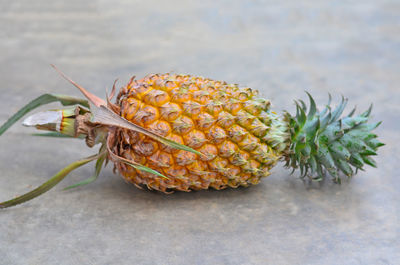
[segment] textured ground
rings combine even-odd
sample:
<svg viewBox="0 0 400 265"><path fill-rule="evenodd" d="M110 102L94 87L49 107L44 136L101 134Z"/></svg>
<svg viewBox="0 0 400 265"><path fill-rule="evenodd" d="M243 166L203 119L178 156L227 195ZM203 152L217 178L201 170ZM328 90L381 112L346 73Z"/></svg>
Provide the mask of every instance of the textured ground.
<svg viewBox="0 0 400 265"><path fill-rule="evenodd" d="M310 91L322 106L330 91L338 100L341 93L362 110L375 103L373 120L385 121L377 131L387 145L380 150L377 160L380 168L362 172L350 182L337 186L328 181L319 185L306 185L279 165L260 185L245 189L180 193L170 195L138 190L113 174L110 168L104 170L96 183L70 191L62 191L62 187L87 177L94 171L91 165L77 171L49 193L24 205L0 211L0 264L303 264L400 264L400 180L398 174L399 153L400 53L400 3L395 0L331 1L327 4L322 1L199 1L191 3L176 0L168 1L28 1L0 1L0 123L29 100L45 92L79 95L73 87L58 76L49 64L54 63L80 83L100 95L118 78L125 84L131 75L141 76L154 72L190 73L237 83L259 89L264 96L272 100L277 111L294 109L293 99L306 98L304 90ZM43 182L58 170L75 159L95 152L77 140L41 139L28 136L32 131L18 124L0 138L0 201L28 191Z"/></svg>

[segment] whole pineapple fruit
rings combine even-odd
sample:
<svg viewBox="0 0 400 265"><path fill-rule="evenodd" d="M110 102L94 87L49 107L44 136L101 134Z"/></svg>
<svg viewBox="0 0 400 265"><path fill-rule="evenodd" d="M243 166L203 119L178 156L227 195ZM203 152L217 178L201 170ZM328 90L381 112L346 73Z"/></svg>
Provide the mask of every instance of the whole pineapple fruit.
<svg viewBox="0 0 400 265"><path fill-rule="evenodd" d="M19 118L38 105L58 100L65 105L81 105L74 108L41 112L27 118L23 124L51 131L50 136L84 137L89 147L101 143L99 154L76 162L61 171L46 183L31 192L12 200L0 204L0 207L9 207L36 197L53 187L75 168L97 159L95 176L70 187L84 185L96 179L105 161L112 160L115 166L125 179L139 187L146 186L151 189L167 192L175 190L188 191L212 188L219 189L257 184L261 178L268 176L272 167L280 160L286 161L286 166L295 169L299 168L302 177L307 176L314 180L322 180L327 172L339 183L341 174L351 177L366 164L376 166L371 156L376 155L377 148L383 145L372 132L380 123L367 124L371 109L353 118L355 109L346 116L341 117L347 102L344 98L335 110L331 110L330 101L322 111L318 111L312 97L308 94L310 102L309 108L303 101L296 102L297 112L295 116L285 113L282 117L270 110L270 102L260 97L257 90L240 88L236 85L195 76L168 74L153 74L139 80L132 78L126 86L120 89L115 103L110 103L115 91L115 84L106 102L88 92L61 73L66 78L79 88L92 104L89 110L87 101L66 96L46 94L33 101L15 115L0 128L0 135Z"/></svg>

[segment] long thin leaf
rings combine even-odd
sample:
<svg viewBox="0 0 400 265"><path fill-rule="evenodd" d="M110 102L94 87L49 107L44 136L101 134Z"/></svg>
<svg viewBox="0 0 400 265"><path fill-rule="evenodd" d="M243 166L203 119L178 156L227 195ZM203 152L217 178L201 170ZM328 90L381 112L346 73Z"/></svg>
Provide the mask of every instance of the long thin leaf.
<svg viewBox="0 0 400 265"><path fill-rule="evenodd" d="M44 94L30 102L22 108L5 122L0 128L0 136L16 122L29 112L38 107L47 104L58 101L65 106L70 105L74 105L79 104L86 107L90 107L88 101L83 99L64 95L54 94Z"/></svg>
<svg viewBox="0 0 400 265"><path fill-rule="evenodd" d="M74 162L64 168L39 187L23 195L13 199L0 203L0 208L5 208L17 205L23 203L39 196L49 190L65 178L69 173L75 169L88 163L98 158L98 155L94 155Z"/></svg>
<svg viewBox="0 0 400 265"><path fill-rule="evenodd" d="M77 183L64 188L64 190L68 190L73 188L81 186L86 185L95 181L98 177L101 171L103 165L106 158L106 155L101 155L96 162L95 169L95 173L91 177Z"/></svg>
<svg viewBox="0 0 400 265"><path fill-rule="evenodd" d="M66 138L75 138L75 137L59 133L60 132L48 132L46 133L33 133L32 136L47 137Z"/></svg>
<svg viewBox="0 0 400 265"><path fill-rule="evenodd" d="M138 164L136 163L132 163L125 161L120 161L122 162L137 169L141 171L144 171L161 177L166 179L170 179L157 171L143 165Z"/></svg>

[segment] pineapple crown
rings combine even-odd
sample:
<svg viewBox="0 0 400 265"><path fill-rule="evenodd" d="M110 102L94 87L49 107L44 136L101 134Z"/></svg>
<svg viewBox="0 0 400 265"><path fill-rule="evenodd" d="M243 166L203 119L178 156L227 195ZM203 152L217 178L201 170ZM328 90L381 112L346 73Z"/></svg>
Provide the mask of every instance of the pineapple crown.
<svg viewBox="0 0 400 265"><path fill-rule="evenodd" d="M346 116L340 118L347 104L347 99L343 98L338 106L333 111L330 106L331 100L331 95L329 95L329 102L322 111L318 111L314 100L308 92L310 104L307 114L307 105L301 100L295 101L296 105L296 115L292 116L288 113L284 113L290 129L290 144L285 154L286 166L295 169L299 168L301 173L302 179L307 176L314 180L319 181L323 179L327 172L333 177L336 182L341 183L340 173L343 173L350 178L359 170L363 170L365 163L376 168L376 164L371 156L377 155L376 152L379 147L385 145L376 139L377 135L371 132L382 123L381 122L370 124L368 122L372 107L372 103L367 111L357 116L353 116L355 112L355 108Z"/></svg>

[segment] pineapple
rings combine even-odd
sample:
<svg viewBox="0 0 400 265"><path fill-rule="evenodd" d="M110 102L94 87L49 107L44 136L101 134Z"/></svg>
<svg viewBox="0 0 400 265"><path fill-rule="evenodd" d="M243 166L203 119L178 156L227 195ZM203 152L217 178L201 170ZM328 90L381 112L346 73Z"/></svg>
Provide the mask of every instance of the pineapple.
<svg viewBox="0 0 400 265"><path fill-rule="evenodd" d="M145 187L167 193L175 190L186 191L212 188L216 189L233 188L259 183L260 179L268 176L278 161L285 161L287 167L300 170L301 177L319 181L329 174L340 184L342 174L351 177L366 164L376 167L375 161L371 158L382 144L372 132L380 123L367 124L372 106L364 113L353 117L355 110L342 117L347 101L343 97L341 103L332 111L329 102L322 111L318 110L313 99L309 94L309 107L302 100L296 101L297 114L293 116L286 112L281 117L270 109L270 102L260 97L257 90L241 88L237 85L196 76L169 74L152 74L139 80L133 79L118 92L115 103L110 103L116 91L115 84L109 97L105 101L87 91L60 72L61 75L77 87L89 101L66 96L47 94L37 98L8 120L0 129L0 135L9 127L28 112L39 105L55 101L75 107L37 113L27 118L22 124L51 132L43 135L85 138L88 146L101 145L99 152L91 157L76 161L62 170L41 186L26 194L0 204L1 208L12 206L29 200L45 192L57 184L72 170L91 161L96 160L95 174L90 178L67 188L84 185L96 179L104 163L111 160L124 179L140 188Z"/></svg>
<svg viewBox="0 0 400 265"><path fill-rule="evenodd" d="M139 80L133 80L125 87L121 89L117 97L116 107L123 118L157 134L198 151L201 156L189 151L170 148L145 135L119 128L110 149L123 158L135 161L159 172L168 178L157 177L150 173L141 171L121 163L115 163L120 173L129 181L138 185L145 185L149 188L165 192L172 189L185 191L211 188L219 189L257 184L261 178L270 175L269 171L276 163L281 155L276 143L272 143L268 137L281 133L287 135L279 140L286 141L288 137L285 126L271 127L272 119L276 119L269 109L269 102L257 96L257 91L248 88L241 89L236 85L229 85L223 82L192 76L162 74L164 75L151 75Z"/></svg>

